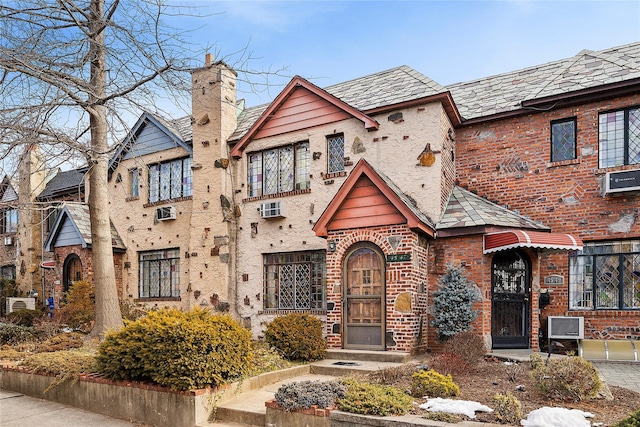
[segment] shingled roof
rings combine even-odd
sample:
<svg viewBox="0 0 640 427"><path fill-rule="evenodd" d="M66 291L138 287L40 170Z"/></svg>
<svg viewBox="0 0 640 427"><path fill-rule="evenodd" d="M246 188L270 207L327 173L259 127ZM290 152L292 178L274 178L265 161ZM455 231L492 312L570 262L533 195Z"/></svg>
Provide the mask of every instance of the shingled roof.
<svg viewBox="0 0 640 427"><path fill-rule="evenodd" d="M457 186L455 186L450 196L444 212L436 227L438 231L458 228L481 227L491 226L498 227L530 229L547 231L549 228L541 224L487 200L469 191Z"/></svg>
<svg viewBox="0 0 640 427"><path fill-rule="evenodd" d="M598 51L583 50L573 57L502 74L446 86L451 93L462 116L466 120L519 110L528 101L609 85L640 78L640 42Z"/></svg>
<svg viewBox="0 0 640 427"><path fill-rule="evenodd" d="M397 104L447 92L444 87L408 66L405 65L333 85L322 89L359 111L364 112L386 106ZM237 129L229 139L233 141L241 138L260 117L270 104L266 104L246 109L239 116Z"/></svg>
<svg viewBox="0 0 640 427"><path fill-rule="evenodd" d="M48 200L68 194L78 193L82 193L84 189L84 181L86 168L83 168L66 171L60 171L48 181L43 191L37 196L37 200L42 201Z"/></svg>

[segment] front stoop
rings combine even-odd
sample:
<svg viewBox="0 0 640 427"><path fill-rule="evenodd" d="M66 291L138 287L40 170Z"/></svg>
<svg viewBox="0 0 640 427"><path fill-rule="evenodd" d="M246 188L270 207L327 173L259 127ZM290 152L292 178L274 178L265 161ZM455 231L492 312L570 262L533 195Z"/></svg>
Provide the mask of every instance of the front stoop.
<svg viewBox="0 0 640 427"><path fill-rule="evenodd" d="M397 352L375 351L360 350L338 349L327 349L325 359L350 360L377 362L406 363L411 359L411 354L407 352Z"/></svg>
<svg viewBox="0 0 640 427"><path fill-rule="evenodd" d="M410 357L409 353L388 352L355 350L329 349L324 360L311 363L311 372L316 374L329 375L338 377L343 376L351 376L399 366L409 361Z"/></svg>

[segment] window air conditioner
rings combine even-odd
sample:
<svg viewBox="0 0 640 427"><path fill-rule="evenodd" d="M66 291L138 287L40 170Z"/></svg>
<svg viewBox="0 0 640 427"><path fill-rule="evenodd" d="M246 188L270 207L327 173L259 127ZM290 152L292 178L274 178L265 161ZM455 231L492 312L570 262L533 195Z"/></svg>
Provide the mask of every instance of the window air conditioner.
<svg viewBox="0 0 640 427"><path fill-rule="evenodd" d="M14 237L12 236L5 236L4 239L4 245L6 246L10 246L14 244Z"/></svg>
<svg viewBox="0 0 640 427"><path fill-rule="evenodd" d="M271 202L261 203L260 208L260 218L282 218L286 217L285 204L279 201L274 201L276 202Z"/></svg>
<svg viewBox="0 0 640 427"><path fill-rule="evenodd" d="M555 339L584 339L584 317L548 316L548 337Z"/></svg>
<svg viewBox="0 0 640 427"><path fill-rule="evenodd" d="M35 310L35 298L28 298L6 297L6 312L10 313L25 309Z"/></svg>
<svg viewBox="0 0 640 427"><path fill-rule="evenodd" d="M174 206L166 206L164 207L160 207L156 209L156 218L158 221L171 220L177 219L176 218L176 207Z"/></svg>
<svg viewBox="0 0 640 427"><path fill-rule="evenodd" d="M636 191L640 191L640 169L636 170L629 170L613 172L607 172L603 183L604 195L608 194L625 192Z"/></svg>

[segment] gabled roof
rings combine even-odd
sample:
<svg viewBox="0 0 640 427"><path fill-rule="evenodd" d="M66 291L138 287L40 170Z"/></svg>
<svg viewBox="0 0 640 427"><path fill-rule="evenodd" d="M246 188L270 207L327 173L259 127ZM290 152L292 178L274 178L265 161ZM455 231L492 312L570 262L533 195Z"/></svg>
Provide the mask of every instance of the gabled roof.
<svg viewBox="0 0 640 427"><path fill-rule="evenodd" d="M143 113L127 135L118 145L109 163L109 178L119 163L134 146L138 135L149 124L154 125L164 133L178 146L182 147L190 153L192 153L192 129L190 116L185 117L173 120L167 120L151 113Z"/></svg>
<svg viewBox="0 0 640 427"><path fill-rule="evenodd" d="M439 235L448 234L445 232L455 229L468 229L472 227L489 227L522 228L536 230L548 230L550 228L487 200L469 191L457 186L455 186L450 196L446 207L440 220L436 226Z"/></svg>
<svg viewBox="0 0 640 427"><path fill-rule="evenodd" d="M262 113L234 147L230 154L235 157L240 157L242 152L252 138L254 138L258 133L272 118L281 107L287 103L300 88L304 88L316 97L323 101L323 104L332 106L335 111L346 113L337 116L340 121L347 116L351 116L363 122L366 129L377 129L379 125L375 120L327 92L304 79L296 75L284 89L266 109ZM316 107L308 104L298 106L313 114L318 114ZM328 122L334 121L337 119L329 117L322 121Z"/></svg>
<svg viewBox="0 0 640 427"><path fill-rule="evenodd" d="M447 89L410 67L405 65L376 73L326 87L322 90L362 113L371 114L413 102L425 103L432 102L443 102L448 115L454 124L460 123L460 117L452 98ZM228 140L233 141L240 140L245 135L272 104L265 104L244 110L239 116L237 129Z"/></svg>
<svg viewBox="0 0 640 427"><path fill-rule="evenodd" d="M331 222L336 218L336 214L345 206L345 202L349 200L358 184L366 180L370 181L392 206L395 213L399 213L403 217L401 223L407 223L409 227L423 232L433 237L435 233L435 227L429 217L419 210L414 200L405 194L385 175L373 167L364 159L360 159L318 220L313 228L316 235L322 237L327 237ZM366 207L367 213L362 218L383 218L378 213ZM385 223L376 222L376 225L393 225Z"/></svg>
<svg viewBox="0 0 640 427"><path fill-rule="evenodd" d="M68 221L74 231L83 248L90 248L92 243L90 219L89 207L87 204L65 203L59 212L55 223L52 228L48 238L45 244L45 251L52 251L62 228ZM126 246L112 223L110 223L111 229L111 237L113 250L122 252L126 250Z"/></svg>
<svg viewBox="0 0 640 427"><path fill-rule="evenodd" d="M542 101L553 101L562 96L575 96L580 93L591 94L595 91L608 91L610 96L612 90L619 90L621 85L640 84L640 42L598 51L583 50L573 57L471 81L458 83L445 87L450 91L461 114L467 120L515 112Z"/></svg>
<svg viewBox="0 0 640 427"><path fill-rule="evenodd" d="M48 181L44 189L37 197L38 201L50 200L54 198L69 194L78 194L83 192L85 181L86 168L83 168L66 171L59 171L52 177Z"/></svg>
<svg viewBox="0 0 640 427"><path fill-rule="evenodd" d="M0 202L4 203L18 200L18 195L15 189L14 184L9 176L5 175L5 176L0 183Z"/></svg>

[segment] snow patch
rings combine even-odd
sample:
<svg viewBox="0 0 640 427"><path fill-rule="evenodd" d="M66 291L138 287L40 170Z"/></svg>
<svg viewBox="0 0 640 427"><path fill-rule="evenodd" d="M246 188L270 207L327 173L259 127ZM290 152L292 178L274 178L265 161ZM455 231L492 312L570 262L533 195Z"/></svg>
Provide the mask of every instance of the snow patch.
<svg viewBox="0 0 640 427"><path fill-rule="evenodd" d="M494 410L477 402L471 401L437 398L427 399L427 402L420 405L420 409L426 409L432 412L442 412L465 415L475 420L475 411L490 412Z"/></svg>
<svg viewBox="0 0 640 427"><path fill-rule="evenodd" d="M590 427L590 421L586 419L594 417L592 413L582 411L574 409L543 407L533 411L528 414L527 419L521 420L521 425L527 427L565 427L569 426L576 427Z"/></svg>

